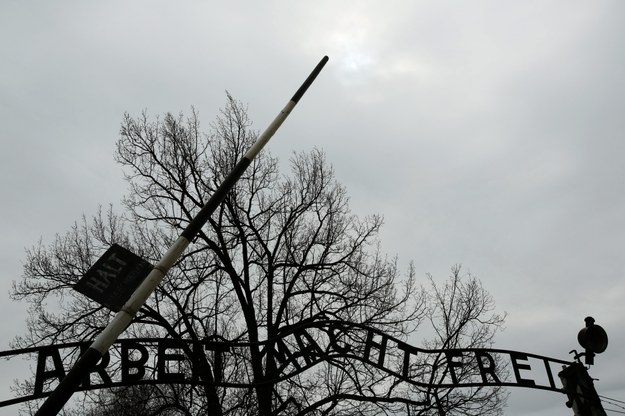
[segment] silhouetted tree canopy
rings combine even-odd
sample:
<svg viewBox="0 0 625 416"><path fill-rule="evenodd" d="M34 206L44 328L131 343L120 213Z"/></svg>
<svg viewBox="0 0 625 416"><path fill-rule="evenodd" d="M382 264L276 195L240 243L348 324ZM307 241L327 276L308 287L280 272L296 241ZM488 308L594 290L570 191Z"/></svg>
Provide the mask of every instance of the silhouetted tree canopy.
<svg viewBox="0 0 625 416"><path fill-rule="evenodd" d="M383 218L378 215L359 216L350 211L348 191L338 182L321 149L293 154L288 169L280 167L277 159L266 151L260 154L125 332L124 337L151 337L198 340L231 340L251 343L244 353L222 363L223 380L251 380L249 389L211 385L210 373L197 385L134 386L126 389L80 393L83 415L124 415L133 408L134 414L191 415L212 414L235 415L364 415L397 414L500 415L506 396L500 388L453 389L428 391L402 386L378 369L353 361L322 363L291 378L274 383L278 370L271 356L256 342L272 339L301 322L322 317L366 325L403 340L418 338L417 328L430 328L423 345L436 348L489 347L505 316L495 313L493 300L476 279L454 266L451 278L439 285L431 277L426 285L418 284L413 264L401 271L397 259L381 252L378 237ZM14 284L12 298L31 305L26 334L15 339L15 348L93 339L109 321L113 313L71 289L110 245L116 242L155 264L255 140L245 106L228 95L226 106L204 134L195 111L188 116L167 114L161 118L123 116L115 158L124 171L129 188L121 211L110 206L80 220L67 232L59 235L49 244L40 243L27 251L23 278ZM216 366L209 355L208 367ZM29 388L28 380L18 387Z"/></svg>

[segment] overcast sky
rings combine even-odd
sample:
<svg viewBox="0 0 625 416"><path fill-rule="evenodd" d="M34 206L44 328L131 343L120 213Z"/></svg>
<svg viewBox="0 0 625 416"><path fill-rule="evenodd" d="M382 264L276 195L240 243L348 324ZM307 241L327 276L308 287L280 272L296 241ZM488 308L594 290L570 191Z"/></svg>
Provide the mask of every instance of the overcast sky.
<svg viewBox="0 0 625 416"><path fill-rule="evenodd" d="M234 1L226 2L184 1L1 1L0 6L0 225L1 349L25 329L26 305L9 301L10 283L20 277L25 248L64 232L83 214L92 215L100 204L117 203L127 190L112 155L124 110L135 116L145 109L152 115L197 109L206 129L225 100L225 90L247 104L256 129L264 129L323 55L329 55L330 62L268 148L286 163L292 152L321 147L350 194L355 214L384 214L383 248L406 265L412 259L420 276L430 273L442 282L456 262L479 277L494 297L500 310L509 312L506 331L499 336L496 347L567 359L588 314L607 330L611 343L590 371L600 394L625 401L625 380L622 374L625 360L625 287L623 263L625 251L625 2L621 0L425 1ZM512 388L507 415L547 416L572 415L562 394ZM6 369L2 373L2 400L10 397L6 386L17 375ZM16 409L4 408L0 415L14 414Z"/></svg>

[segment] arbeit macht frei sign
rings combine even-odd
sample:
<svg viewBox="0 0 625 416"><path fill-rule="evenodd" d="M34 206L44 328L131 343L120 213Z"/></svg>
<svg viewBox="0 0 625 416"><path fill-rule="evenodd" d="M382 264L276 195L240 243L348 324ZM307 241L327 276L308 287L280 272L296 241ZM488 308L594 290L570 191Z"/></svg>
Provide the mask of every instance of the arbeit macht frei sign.
<svg viewBox="0 0 625 416"><path fill-rule="evenodd" d="M401 382L427 388L439 388L485 386L520 386L562 392L561 388L556 381L558 372L572 362L522 352L493 349L462 349L426 350L411 345L373 328L340 321L326 320L307 321L277 338L260 343L265 357L274 360L278 369L276 378L267 382L279 382L306 371L323 362L327 363L355 360L383 371ZM83 382L78 390L85 390L137 384L203 384L210 380L211 384L225 387L248 388L253 380L231 379L223 364L233 357L245 357L242 350L250 347L249 343L213 339L201 341L139 338L118 340ZM31 394L17 398L0 400L0 407L47 396L65 375L79 354L87 348L89 342L53 345L20 350L0 352L0 356L11 357L27 354L36 358L36 368ZM64 361L61 357L75 357ZM475 371L463 371L470 368Z"/></svg>

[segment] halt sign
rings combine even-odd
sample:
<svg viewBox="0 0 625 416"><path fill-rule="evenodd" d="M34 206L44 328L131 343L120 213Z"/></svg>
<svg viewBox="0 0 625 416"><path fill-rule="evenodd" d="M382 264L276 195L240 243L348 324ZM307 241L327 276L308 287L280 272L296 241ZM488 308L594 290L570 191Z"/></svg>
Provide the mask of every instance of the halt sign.
<svg viewBox="0 0 625 416"><path fill-rule="evenodd" d="M74 289L113 311L118 312L134 291L154 267L148 262L121 246L113 244L74 286Z"/></svg>

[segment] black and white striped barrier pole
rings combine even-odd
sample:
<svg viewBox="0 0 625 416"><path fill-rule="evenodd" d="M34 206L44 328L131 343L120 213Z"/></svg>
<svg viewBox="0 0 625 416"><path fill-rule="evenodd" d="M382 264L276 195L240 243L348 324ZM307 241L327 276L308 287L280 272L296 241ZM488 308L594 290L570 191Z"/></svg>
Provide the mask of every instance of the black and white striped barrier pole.
<svg viewBox="0 0 625 416"><path fill-rule="evenodd" d="M328 61L325 55L282 110L235 166L212 196L148 275L113 319L93 342L38 410L35 416L43 416L56 415L62 408L76 390L80 384L120 335L128 326L141 307L152 294L168 272L201 229L252 161L271 138L285 120Z"/></svg>

